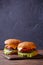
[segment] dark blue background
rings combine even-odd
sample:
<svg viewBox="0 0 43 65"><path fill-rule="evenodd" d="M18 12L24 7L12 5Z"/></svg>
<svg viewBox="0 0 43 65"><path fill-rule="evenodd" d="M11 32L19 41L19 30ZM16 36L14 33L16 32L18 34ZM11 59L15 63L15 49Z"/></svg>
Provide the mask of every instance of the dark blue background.
<svg viewBox="0 0 43 65"><path fill-rule="evenodd" d="M3 49L4 45L4 40L5 40L9 38L16 38L22 40L34 41L37 45L38 47L38 49L43 49L43 0L0 0L0 49Z"/></svg>

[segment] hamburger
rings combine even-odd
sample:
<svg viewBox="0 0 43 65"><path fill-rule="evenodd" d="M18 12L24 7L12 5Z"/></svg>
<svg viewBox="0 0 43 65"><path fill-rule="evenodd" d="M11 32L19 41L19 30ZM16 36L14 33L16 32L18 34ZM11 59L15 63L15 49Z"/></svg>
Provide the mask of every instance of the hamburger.
<svg viewBox="0 0 43 65"><path fill-rule="evenodd" d="M17 54L17 47L20 42L21 44L21 40L15 39L8 39L4 41L5 46L4 49L4 54L10 55L13 54Z"/></svg>
<svg viewBox="0 0 43 65"><path fill-rule="evenodd" d="M36 46L34 42L30 42L24 41L26 42L21 42L18 46L18 55L21 57L28 57L26 58L30 57L29 58L36 56L38 53L37 49L36 51Z"/></svg>

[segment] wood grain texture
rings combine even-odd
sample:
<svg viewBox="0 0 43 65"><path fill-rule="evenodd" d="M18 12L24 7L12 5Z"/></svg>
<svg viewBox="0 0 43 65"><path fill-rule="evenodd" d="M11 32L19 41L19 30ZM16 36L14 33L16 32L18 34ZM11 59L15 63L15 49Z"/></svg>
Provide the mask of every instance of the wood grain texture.
<svg viewBox="0 0 43 65"><path fill-rule="evenodd" d="M43 65L43 59L28 59L22 60L24 59L20 60L8 60L4 58L1 54L2 54L2 51L0 51L0 65L4 65L2 64L7 65ZM43 55L43 50L39 50L39 53Z"/></svg>

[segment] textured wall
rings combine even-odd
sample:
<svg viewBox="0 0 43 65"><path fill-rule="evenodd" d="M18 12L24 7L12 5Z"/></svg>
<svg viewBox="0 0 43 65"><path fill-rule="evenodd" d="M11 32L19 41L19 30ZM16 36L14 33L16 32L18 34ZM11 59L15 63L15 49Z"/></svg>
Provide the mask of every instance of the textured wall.
<svg viewBox="0 0 43 65"><path fill-rule="evenodd" d="M0 0L0 49L3 49L4 45L4 40L10 38L17 38L23 40L34 41L37 45L39 49L43 49L43 0Z"/></svg>

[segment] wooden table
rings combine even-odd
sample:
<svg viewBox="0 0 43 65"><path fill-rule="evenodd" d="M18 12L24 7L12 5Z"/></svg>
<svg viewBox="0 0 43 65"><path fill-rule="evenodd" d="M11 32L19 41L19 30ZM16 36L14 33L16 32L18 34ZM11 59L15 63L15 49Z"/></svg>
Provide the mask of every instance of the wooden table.
<svg viewBox="0 0 43 65"><path fill-rule="evenodd" d="M22 60L24 59L20 60L10 60L6 59L1 55L2 53L1 49L0 52L0 65L43 65L43 59L28 59ZM39 50L39 53L42 54L43 54L43 50Z"/></svg>

